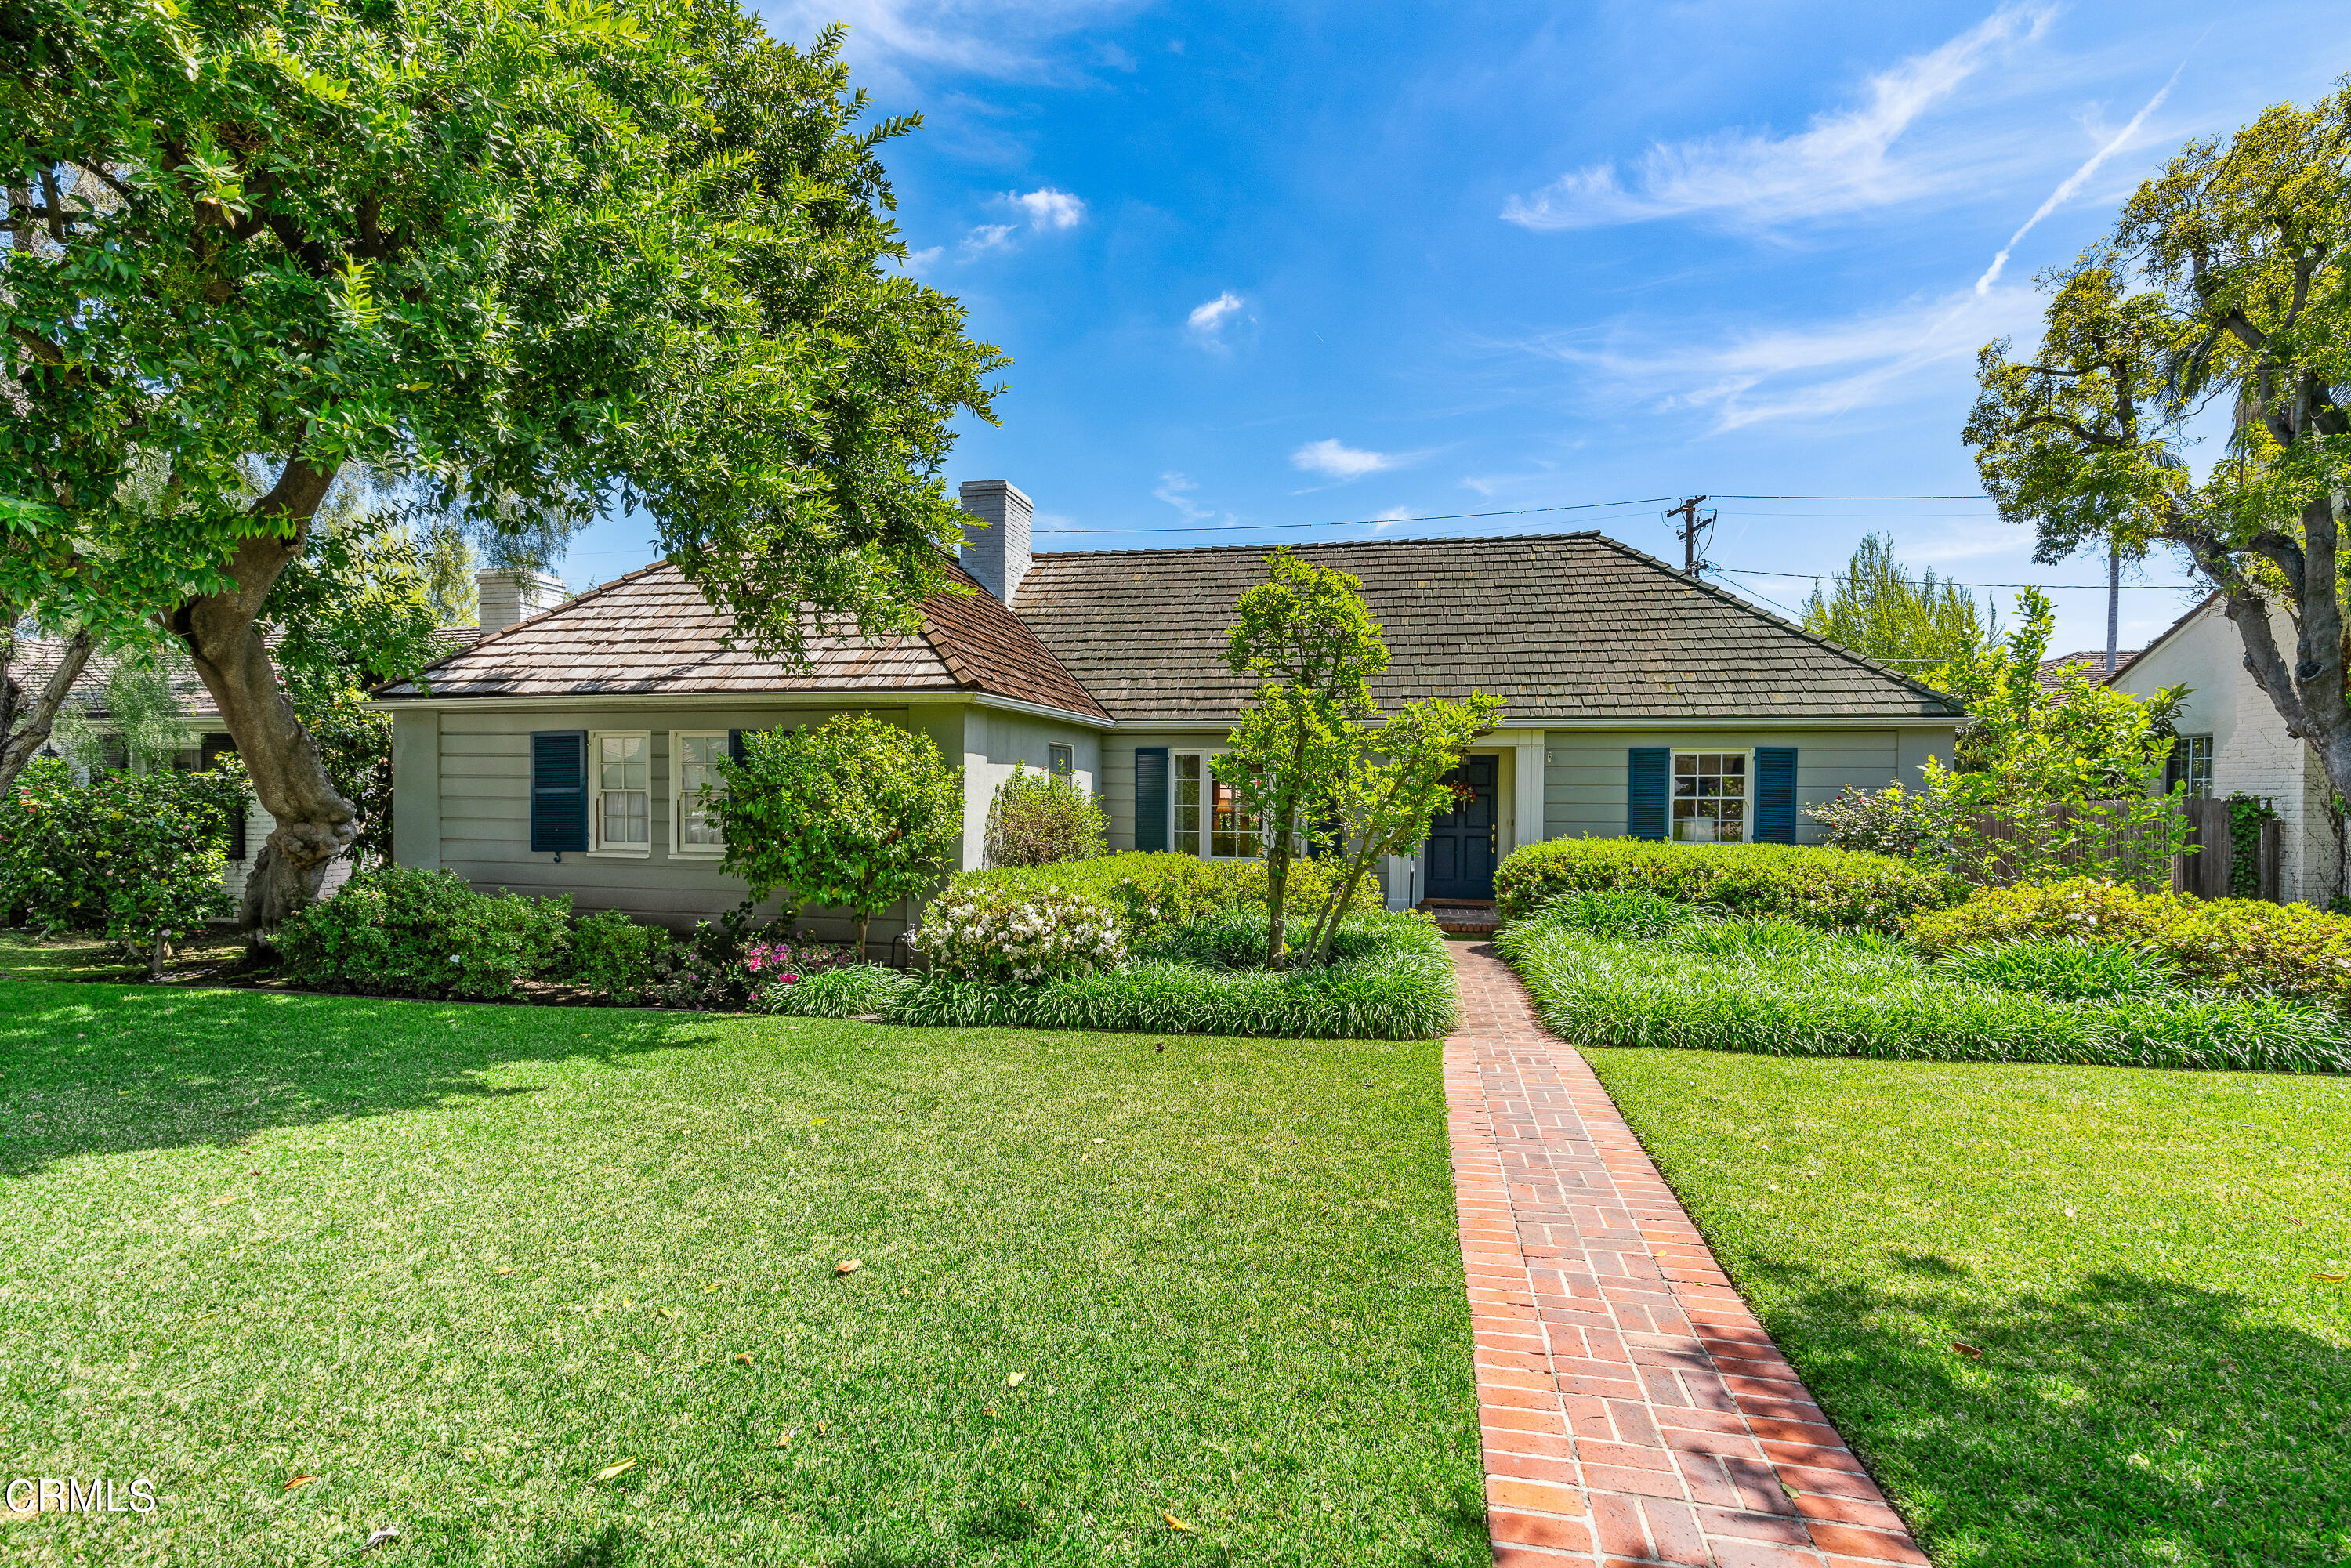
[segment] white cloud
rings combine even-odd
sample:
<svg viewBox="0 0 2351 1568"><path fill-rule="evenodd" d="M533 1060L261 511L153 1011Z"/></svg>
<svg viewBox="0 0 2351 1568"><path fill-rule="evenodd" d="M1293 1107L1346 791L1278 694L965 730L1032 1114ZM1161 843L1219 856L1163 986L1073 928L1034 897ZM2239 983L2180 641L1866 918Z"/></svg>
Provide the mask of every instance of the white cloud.
<svg viewBox="0 0 2351 1568"><path fill-rule="evenodd" d="M1350 447L1336 439L1324 439L1303 444L1290 455L1290 461L1296 468L1343 482L1397 466L1404 460L1395 455Z"/></svg>
<svg viewBox="0 0 2351 1568"><path fill-rule="evenodd" d="M1241 308L1243 304L1241 298L1229 291L1223 291L1217 298L1195 308L1188 313L1187 325L1192 331L1207 336L1216 334L1227 319Z"/></svg>
<svg viewBox="0 0 2351 1568"><path fill-rule="evenodd" d="M1374 514L1374 533L1384 533L1397 523L1405 519L1412 515L1410 507L1402 506L1395 506Z"/></svg>
<svg viewBox="0 0 2351 1568"><path fill-rule="evenodd" d="M2061 183L2001 249L1974 286L1976 294L1983 294L1997 281L2016 245L2042 221L2072 197L2113 154L2131 142L2153 111L2163 102L2186 65L2184 60L2168 79L2121 131L2106 141Z"/></svg>
<svg viewBox="0 0 2351 1568"><path fill-rule="evenodd" d="M960 248L962 257L966 260L1007 245L1018 225L979 225L967 234Z"/></svg>
<svg viewBox="0 0 2351 1568"><path fill-rule="evenodd" d="M1201 523L1212 519L1216 515L1213 509L1200 507L1191 497L1197 488L1197 484L1181 472L1162 473L1159 485L1153 491L1154 497L1174 507L1187 522Z"/></svg>
<svg viewBox="0 0 2351 1568"><path fill-rule="evenodd" d="M1597 348L1557 339L1523 345L1531 350L1597 371L1612 401L1625 393L1664 406L1711 412L1719 429L1832 418L1867 403L1889 404L1910 393L1907 383L1945 373L1953 361L1970 361L1981 344L1998 336L2030 336L2037 327L2042 300L2031 288L2007 285L1979 295L1970 289L1823 325L1745 333L1719 344L1681 349L1628 342Z"/></svg>
<svg viewBox="0 0 2351 1568"><path fill-rule="evenodd" d="M1021 0L1016 4L989 4L985 0L774 0L760 8L773 35L801 45L836 19L850 26L848 54L864 81L879 74L893 89L905 88L907 67L942 67L957 74L1029 79L1071 75L1068 67L1055 67L1047 57L1061 36L1114 20L1137 8L1137 0Z"/></svg>
<svg viewBox="0 0 2351 1568"><path fill-rule="evenodd" d="M1009 193L1007 199L1026 214L1032 227L1041 230L1063 230L1076 226L1084 217L1085 204L1081 198L1047 186L1032 192Z"/></svg>
<svg viewBox="0 0 2351 1568"><path fill-rule="evenodd" d="M2044 8L2010 5L1940 47L1870 78L1868 100L1856 107L1815 116L1807 131L1789 136L1734 132L1673 144L1653 144L1625 179L1611 162L1568 173L1531 198L1510 197L1500 216L1533 230L1556 230L1634 223L1675 216L1710 215L1751 225L1856 210L1911 199L1950 182L1959 172L1951 155L1897 158L1894 145L1928 111L1951 95L2006 46L2038 37L2052 14Z"/></svg>
<svg viewBox="0 0 2351 1568"><path fill-rule="evenodd" d="M943 253L944 247L935 246L921 250L912 251L904 257L903 265L907 271L926 267L936 262Z"/></svg>

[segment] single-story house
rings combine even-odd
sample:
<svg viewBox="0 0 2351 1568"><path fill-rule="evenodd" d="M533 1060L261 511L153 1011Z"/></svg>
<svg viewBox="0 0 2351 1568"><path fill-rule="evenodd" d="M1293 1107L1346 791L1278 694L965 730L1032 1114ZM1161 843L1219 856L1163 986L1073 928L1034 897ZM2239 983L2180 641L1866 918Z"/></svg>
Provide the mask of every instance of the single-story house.
<svg viewBox="0 0 2351 1568"><path fill-rule="evenodd" d="M2191 688L2173 721L2178 738L2168 768L2166 787L2185 785L2189 795L2221 799L2239 792L2269 800L2280 821L2280 899L2324 905L2346 891L2344 840L2330 809L2335 795L2315 754L2304 741L2288 734L2283 717L2246 666L2243 643L2218 593L2201 601L2107 678L2108 684L2142 698L2176 685ZM2292 650L2298 632L2283 605L2273 611L2273 632L2282 649Z"/></svg>
<svg viewBox="0 0 2351 1568"><path fill-rule="evenodd" d="M672 565L658 563L501 627L416 674L376 692L395 722L394 859L457 872L479 886L553 894L681 926L734 906L744 889L719 868L724 847L694 801L739 731L808 724L845 710L873 711L934 739L966 778L962 865L980 865L989 800L1016 764L1069 773L1106 802L1112 846L1234 859L1257 852L1255 827L1215 778L1214 762L1252 688L1223 662L1236 601L1264 578L1264 546L1031 554L1029 498L1007 481L964 483L961 503L975 519L957 571L973 592L930 601L919 634L811 636L810 668L790 669L727 644L728 623ZM1387 903L1490 898L1495 862L1517 845L1563 834L1795 842L1820 837L1802 811L1849 786L1916 780L1927 757L1949 758L1962 715L1952 700L1596 532L1507 538L1300 545L1297 556L1356 575L1392 654L1373 692L1384 709L1420 696L1493 693L1508 704L1501 727L1467 758L1465 805L1436 823L1423 850L1381 867ZM902 909L872 934L888 942L911 916Z"/></svg>

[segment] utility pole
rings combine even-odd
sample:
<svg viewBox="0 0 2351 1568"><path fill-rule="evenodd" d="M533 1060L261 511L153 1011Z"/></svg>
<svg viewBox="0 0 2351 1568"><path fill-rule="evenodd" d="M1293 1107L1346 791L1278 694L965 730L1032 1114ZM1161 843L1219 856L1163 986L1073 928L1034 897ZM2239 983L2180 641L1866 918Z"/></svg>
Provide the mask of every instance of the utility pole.
<svg viewBox="0 0 2351 1568"><path fill-rule="evenodd" d="M2117 541L2111 546L2109 568L2109 600L2106 627L2105 674L2110 677L2116 673L2117 660L2119 595L2122 559L2120 547Z"/></svg>
<svg viewBox="0 0 2351 1568"><path fill-rule="evenodd" d="M1667 517L1681 517L1684 525L1675 531L1684 547L1686 576L1697 577L1705 564L1702 558L1706 539L1719 514L1711 511L1701 517L1697 515L1697 507L1708 498L1704 494L1685 500L1681 505L1667 511Z"/></svg>

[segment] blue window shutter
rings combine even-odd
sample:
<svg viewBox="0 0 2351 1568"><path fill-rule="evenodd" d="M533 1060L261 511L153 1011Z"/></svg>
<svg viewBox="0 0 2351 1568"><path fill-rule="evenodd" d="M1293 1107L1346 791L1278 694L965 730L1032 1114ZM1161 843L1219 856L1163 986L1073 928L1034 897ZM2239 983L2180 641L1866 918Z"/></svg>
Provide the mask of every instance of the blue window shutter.
<svg viewBox="0 0 2351 1568"><path fill-rule="evenodd" d="M531 732L530 850L535 852L584 851L589 847L586 763L587 731Z"/></svg>
<svg viewBox="0 0 2351 1568"><path fill-rule="evenodd" d="M1138 747L1135 752L1136 807L1134 848L1138 851L1165 852L1167 849L1169 748L1164 747Z"/></svg>
<svg viewBox="0 0 2351 1568"><path fill-rule="evenodd" d="M727 733L728 758L738 765L744 761L746 731L739 728L730 728Z"/></svg>
<svg viewBox="0 0 2351 1568"><path fill-rule="evenodd" d="M1754 841L1790 844L1796 842L1798 820L1798 747L1758 747L1755 752Z"/></svg>
<svg viewBox="0 0 2351 1568"><path fill-rule="evenodd" d="M1627 834L1639 839L1663 840L1668 837L1668 803L1672 764L1670 747L1628 747Z"/></svg>

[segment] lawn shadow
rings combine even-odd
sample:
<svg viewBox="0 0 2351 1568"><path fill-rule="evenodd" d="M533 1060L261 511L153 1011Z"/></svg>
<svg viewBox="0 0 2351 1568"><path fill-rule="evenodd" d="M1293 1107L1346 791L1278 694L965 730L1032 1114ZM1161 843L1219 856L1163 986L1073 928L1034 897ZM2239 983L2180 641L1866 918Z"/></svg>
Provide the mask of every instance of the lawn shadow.
<svg viewBox="0 0 2351 1568"><path fill-rule="evenodd" d="M2275 1321L2248 1297L2116 1270L2092 1275L2067 1296L2022 1294L1993 1304L1943 1260L1896 1257L1917 1283L1802 1286L1808 1267L1783 1262L1770 1271L1798 1295L1766 1307L1766 1324L1841 1430L1890 1490L1914 1502L1913 1522L1930 1554L1968 1562L2335 1562L2351 1554L2351 1348ZM1952 1335L1982 1354L1970 1358L1952 1346Z"/></svg>
<svg viewBox="0 0 2351 1568"><path fill-rule="evenodd" d="M719 1028L716 1016L646 1009L540 1007L75 983L0 982L0 1176L26 1176L75 1155L239 1143L262 1131L392 1113L464 1100L494 1100L538 1092L534 1085L485 1082L486 1071L518 1064L592 1059L618 1067L647 1052L696 1043Z"/></svg>

